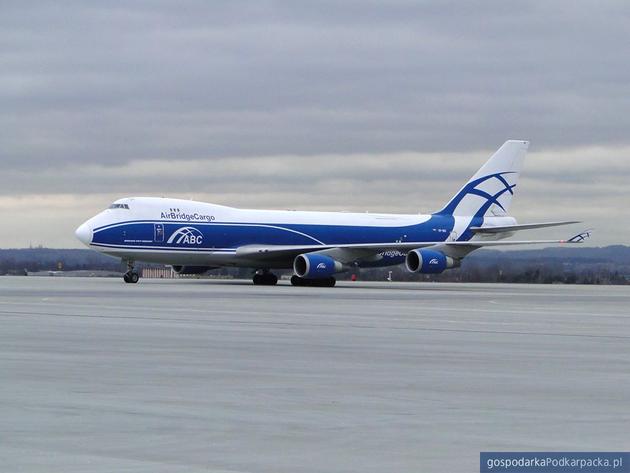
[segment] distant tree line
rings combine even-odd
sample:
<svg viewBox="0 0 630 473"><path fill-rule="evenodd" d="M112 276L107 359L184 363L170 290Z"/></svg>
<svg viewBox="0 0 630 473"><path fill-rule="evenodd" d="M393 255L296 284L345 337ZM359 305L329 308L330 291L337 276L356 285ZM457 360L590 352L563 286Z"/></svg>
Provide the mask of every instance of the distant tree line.
<svg viewBox="0 0 630 473"><path fill-rule="evenodd" d="M338 279L350 279L354 275L361 280L385 280L389 277L395 281L477 282L498 283L579 284L630 284L630 247L618 245L600 248L549 248L542 250L530 250L505 252L486 250L476 251L464 259L462 266L437 275L416 274L408 272L403 265L383 268L360 268L338 275ZM120 260L90 250L74 249L29 248L0 250L0 274L22 275L26 272L94 270L121 272L124 268ZM250 278L254 270L246 268L222 268L209 272L210 276ZM159 267L163 265L139 264L139 268L146 267ZM290 274L287 270L278 274Z"/></svg>
<svg viewBox="0 0 630 473"><path fill-rule="evenodd" d="M497 283L563 284L612 284L621 285L630 283L630 278L617 268L599 264L567 265L567 268L560 269L553 264L543 263L534 263L524 264L518 261L508 263L485 265L465 261L462 267L449 270L437 275L409 273L402 265L387 269L382 268L362 269L357 272L357 277L367 280L384 280L388 278L390 270L392 280L401 281L466 282Z"/></svg>

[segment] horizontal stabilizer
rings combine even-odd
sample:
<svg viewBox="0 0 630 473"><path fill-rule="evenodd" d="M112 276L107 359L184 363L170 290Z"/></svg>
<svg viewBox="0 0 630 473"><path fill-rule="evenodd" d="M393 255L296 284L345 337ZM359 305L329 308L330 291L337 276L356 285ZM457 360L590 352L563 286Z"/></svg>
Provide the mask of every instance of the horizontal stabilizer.
<svg viewBox="0 0 630 473"><path fill-rule="evenodd" d="M579 221L560 221L558 222L549 222L526 224L520 224L500 226L476 227L471 227L470 230L476 234L492 234L525 230L537 229L558 226L580 223Z"/></svg>

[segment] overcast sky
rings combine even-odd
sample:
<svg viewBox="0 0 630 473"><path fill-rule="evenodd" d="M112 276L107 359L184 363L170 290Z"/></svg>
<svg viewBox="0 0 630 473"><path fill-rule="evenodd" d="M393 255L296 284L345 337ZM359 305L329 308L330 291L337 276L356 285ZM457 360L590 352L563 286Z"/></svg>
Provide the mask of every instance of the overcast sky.
<svg viewBox="0 0 630 473"><path fill-rule="evenodd" d="M119 197L134 195L174 196L244 207L406 212L437 210L505 139L529 139L532 143L512 210L520 222L576 218L597 229L593 245L630 244L630 191L630 2L598 1L451 2L445 1L180 1L0 1L0 213L3 218L0 247L21 247L39 244L58 247L80 247L73 234L75 227ZM564 236L572 230L562 229L528 236Z"/></svg>

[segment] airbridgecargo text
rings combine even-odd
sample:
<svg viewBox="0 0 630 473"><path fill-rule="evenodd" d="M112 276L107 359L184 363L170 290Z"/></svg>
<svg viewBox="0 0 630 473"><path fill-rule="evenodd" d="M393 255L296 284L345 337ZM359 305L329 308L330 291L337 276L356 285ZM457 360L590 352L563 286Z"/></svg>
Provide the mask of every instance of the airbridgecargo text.
<svg viewBox="0 0 630 473"><path fill-rule="evenodd" d="M190 221L210 222L215 220L215 216L203 214L195 213L188 214L190 213L180 212L178 208L177 210L169 210L168 212L162 211L161 214L161 219L179 220Z"/></svg>
<svg viewBox="0 0 630 473"><path fill-rule="evenodd" d="M389 258L400 257L406 256L406 253L404 253L398 250L388 250L380 253L381 256Z"/></svg>

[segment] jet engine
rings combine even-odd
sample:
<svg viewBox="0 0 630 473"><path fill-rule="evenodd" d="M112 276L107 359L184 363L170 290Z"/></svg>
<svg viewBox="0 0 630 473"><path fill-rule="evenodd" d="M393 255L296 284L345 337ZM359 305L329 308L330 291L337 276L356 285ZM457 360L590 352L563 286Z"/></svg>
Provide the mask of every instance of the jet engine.
<svg viewBox="0 0 630 473"><path fill-rule="evenodd" d="M443 254L442 252L429 249L416 249L408 252L405 262L407 268L410 272L425 273L432 273L434 274L443 272L446 269L458 266L458 262L452 258Z"/></svg>
<svg viewBox="0 0 630 473"><path fill-rule="evenodd" d="M191 266L173 265L172 267L174 271L178 274L186 275L195 274L203 274L212 269L214 269L213 267L201 266Z"/></svg>
<svg viewBox="0 0 630 473"><path fill-rule="evenodd" d="M295 258L293 266L295 274L301 278L311 279L330 278L333 274L344 271L343 264L325 255L314 253L308 253L299 255Z"/></svg>

